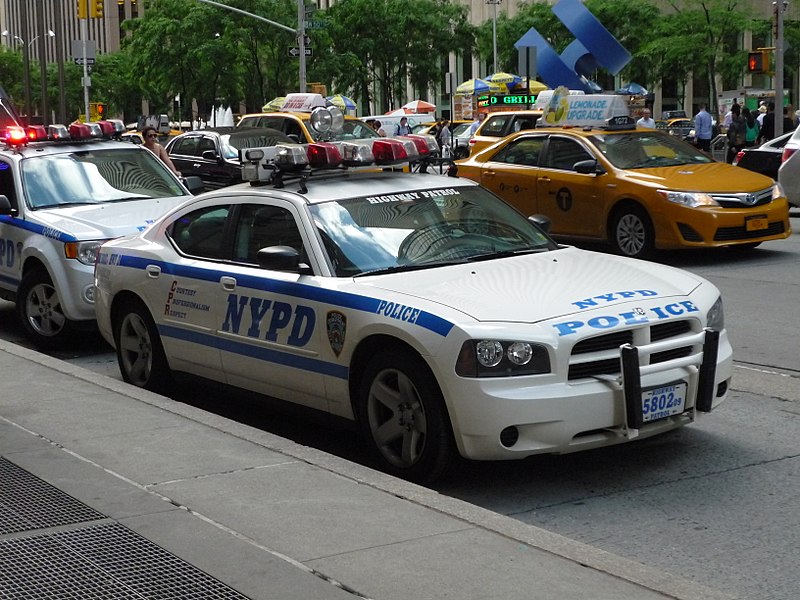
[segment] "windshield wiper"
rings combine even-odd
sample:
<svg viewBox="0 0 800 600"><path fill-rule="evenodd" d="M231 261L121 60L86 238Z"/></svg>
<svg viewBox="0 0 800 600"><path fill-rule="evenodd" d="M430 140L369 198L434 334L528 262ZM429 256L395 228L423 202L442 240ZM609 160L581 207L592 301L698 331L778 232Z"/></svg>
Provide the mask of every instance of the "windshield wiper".
<svg viewBox="0 0 800 600"><path fill-rule="evenodd" d="M407 272L452 265L464 264L470 259L459 259L461 260L421 263L417 263L384 267L362 272L354 275L356 277L379 275L391 273Z"/></svg>
<svg viewBox="0 0 800 600"><path fill-rule="evenodd" d="M474 262L514 256L518 256L535 253L546 252L552 250L548 247L537 247L535 248L529 248L513 250L502 250L479 254L468 257L466 260L470 262Z"/></svg>

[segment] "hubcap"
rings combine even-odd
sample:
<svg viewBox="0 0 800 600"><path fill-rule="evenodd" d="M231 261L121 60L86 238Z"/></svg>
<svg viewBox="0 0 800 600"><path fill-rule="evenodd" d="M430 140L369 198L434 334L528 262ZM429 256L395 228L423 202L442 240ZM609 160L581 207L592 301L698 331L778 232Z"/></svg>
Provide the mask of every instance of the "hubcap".
<svg viewBox="0 0 800 600"><path fill-rule="evenodd" d="M626 214L619 220L616 230L616 237L618 245L624 254L631 256L638 255L644 249L646 237L646 232L644 224L638 216L631 214Z"/></svg>
<svg viewBox="0 0 800 600"><path fill-rule="evenodd" d="M397 467L407 468L413 466L421 457L425 446L427 426L424 408L415 385L406 375L396 369L385 369L378 374L371 386L367 406L370 429L374 440L380 451L389 463Z"/></svg>
<svg viewBox="0 0 800 600"><path fill-rule="evenodd" d="M66 323L66 318L61 310L60 301L55 288L51 285L42 283L35 286L31 289L25 301L25 313L29 324L36 333L42 336L51 337L58 335L63 329Z"/></svg>
<svg viewBox="0 0 800 600"><path fill-rule="evenodd" d="M120 327L119 351L122 365L130 383L139 386L143 386L147 384L151 376L152 370L152 342L146 324L139 315L131 313L125 316Z"/></svg>

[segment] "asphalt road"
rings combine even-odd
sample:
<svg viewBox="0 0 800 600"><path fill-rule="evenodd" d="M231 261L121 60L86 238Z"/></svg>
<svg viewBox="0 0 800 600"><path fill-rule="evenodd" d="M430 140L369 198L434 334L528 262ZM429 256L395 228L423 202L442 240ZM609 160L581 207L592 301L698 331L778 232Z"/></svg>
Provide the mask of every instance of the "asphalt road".
<svg viewBox="0 0 800 600"><path fill-rule="evenodd" d="M792 239L769 243L752 252L674 252L660 256L657 260L695 271L716 283L725 298L726 321L735 351L736 369L733 388L726 403L693 425L667 435L622 446L570 455L533 457L516 463L459 463L448 478L435 486L438 491L682 576L749 600L797 600L800 586L797 551L800 546L800 512L796 507L800 491L800 363L797 351L798 323L796 303L800 286L800 212L794 212ZM366 451L347 425L277 403L266 403L250 397L184 382L175 397L294 440L366 464ZM73 351L58 353L58 357L119 379L115 357L102 340L88 335ZM12 305L0 301L0 337L25 344L13 318Z"/></svg>

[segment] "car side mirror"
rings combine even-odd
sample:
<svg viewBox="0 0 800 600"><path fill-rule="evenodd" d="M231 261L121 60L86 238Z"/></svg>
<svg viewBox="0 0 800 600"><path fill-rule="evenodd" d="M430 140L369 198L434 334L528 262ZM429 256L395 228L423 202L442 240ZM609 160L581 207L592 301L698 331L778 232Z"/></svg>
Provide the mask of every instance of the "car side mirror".
<svg viewBox="0 0 800 600"><path fill-rule="evenodd" d="M0 195L0 215L7 216L14 214L10 201L6 195Z"/></svg>
<svg viewBox="0 0 800 600"><path fill-rule="evenodd" d="M278 271L295 272L302 274L313 274L309 265L300 262L300 254L296 249L289 246L271 246L260 249L257 253L257 260L260 267L265 269Z"/></svg>
<svg viewBox="0 0 800 600"><path fill-rule="evenodd" d="M204 160L215 161L219 161L222 159L218 155L216 151L212 150L206 150L202 152L201 156Z"/></svg>
<svg viewBox="0 0 800 600"><path fill-rule="evenodd" d="M594 159L580 161L574 164L573 169L577 172L583 174L591 174L598 175L603 174L607 171Z"/></svg>
<svg viewBox="0 0 800 600"><path fill-rule="evenodd" d="M531 215L528 219L545 233L549 233L551 222L550 218L544 215L540 214Z"/></svg>
<svg viewBox="0 0 800 600"><path fill-rule="evenodd" d="M205 190L205 186L202 180L199 176L193 175L189 175L181 178L184 185L188 190L188 191L194 195L201 193Z"/></svg>

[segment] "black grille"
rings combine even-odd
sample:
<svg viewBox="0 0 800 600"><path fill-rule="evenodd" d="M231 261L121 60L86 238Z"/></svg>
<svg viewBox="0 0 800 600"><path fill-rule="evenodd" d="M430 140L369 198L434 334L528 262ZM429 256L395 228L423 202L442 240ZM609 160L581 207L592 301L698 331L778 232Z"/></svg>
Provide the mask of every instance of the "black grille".
<svg viewBox="0 0 800 600"><path fill-rule="evenodd" d="M679 222L677 225L680 233L684 240L692 242L703 242L702 238L698 232L689 225L684 223Z"/></svg>
<svg viewBox="0 0 800 600"><path fill-rule="evenodd" d="M633 343L634 335L632 330L625 330L582 340L573 347L572 356L579 356L597 352L603 352L607 355L609 350L618 351L620 346L627 343ZM597 360L584 362L575 362L569 365L568 380L574 380L604 375L616 375L620 373L620 359L617 352L613 358L601 358ZM691 323L687 320L676 320L655 324L650 327L650 343L677 337L691 333ZM649 364L654 364L688 356L692 353L692 346L686 346L651 354Z"/></svg>
<svg viewBox="0 0 800 600"><path fill-rule="evenodd" d="M777 235L785 232L783 221L777 221L769 224L768 228L755 231L747 231L745 226L718 228L713 239L717 241L743 240L763 237L764 236Z"/></svg>

